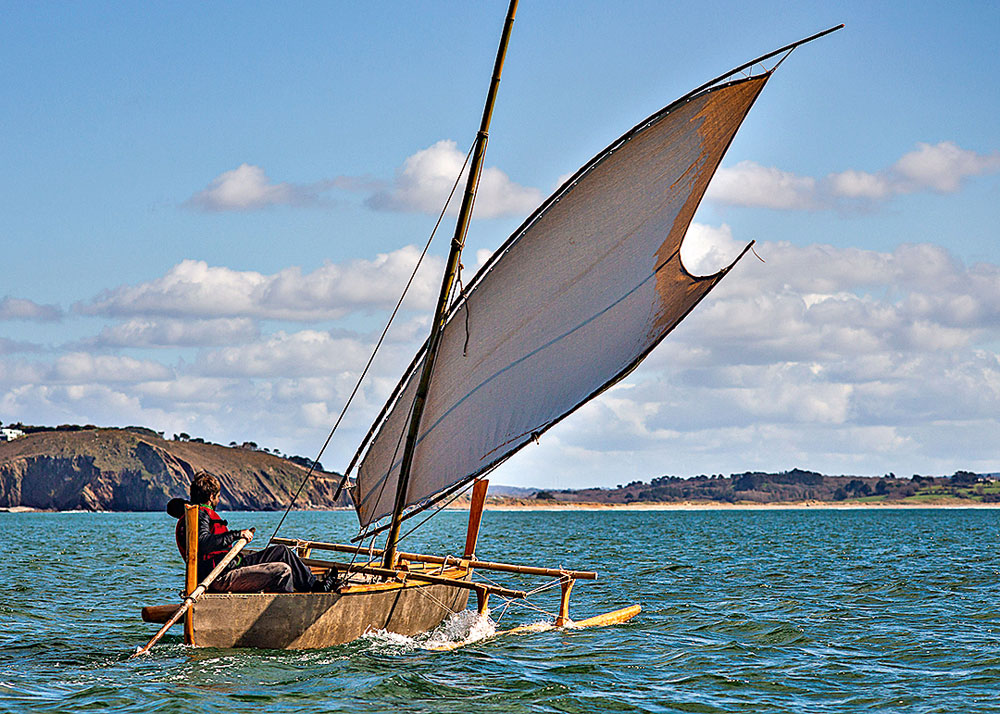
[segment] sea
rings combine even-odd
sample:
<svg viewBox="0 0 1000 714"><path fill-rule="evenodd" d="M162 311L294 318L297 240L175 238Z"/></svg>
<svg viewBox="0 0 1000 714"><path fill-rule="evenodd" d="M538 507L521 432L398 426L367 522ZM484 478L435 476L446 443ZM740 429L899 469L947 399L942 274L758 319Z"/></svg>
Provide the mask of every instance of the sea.
<svg viewBox="0 0 1000 714"><path fill-rule="evenodd" d="M490 620L468 613L419 638L374 632L350 644L312 651L188 649L177 626L147 656L129 658L159 627L140 620L140 606L176 602L183 578L170 517L162 513L0 513L0 538L7 561L0 571L0 712L463 712L799 712L832 713L883 712L1000 712L1000 558L996 550L1000 509L831 510L806 508L797 510L653 511L486 511L477 555L484 559L600 571L597 582L578 581L572 593L571 617L581 619L639 602L643 611L628 624L592 629L552 629L524 634L495 634L516 625L551 622L559 600L559 588L540 590L524 604L493 599ZM346 512L292 512L280 535L343 542L356 532L355 516ZM402 548L457 553L464 543L465 513L444 512L407 537ZM280 513L228 513L231 527L257 527L258 541L271 534ZM544 579L496 578L517 588L542 586ZM427 648L442 641L461 645L446 652Z"/></svg>

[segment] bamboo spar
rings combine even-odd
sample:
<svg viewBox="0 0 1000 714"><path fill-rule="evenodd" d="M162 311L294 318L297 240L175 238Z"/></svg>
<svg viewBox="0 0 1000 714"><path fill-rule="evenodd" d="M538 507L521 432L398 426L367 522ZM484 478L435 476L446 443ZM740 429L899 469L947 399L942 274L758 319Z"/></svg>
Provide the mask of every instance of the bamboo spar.
<svg viewBox="0 0 1000 714"><path fill-rule="evenodd" d="M517 7L517 0L510 0L506 19L496 57L493 74L474 150L467 183L436 308L423 366L414 401L397 483L391 527L387 539L383 563L383 567L390 569L394 567L402 513L406 505L406 494L422 416L428 393L449 299L459 267L459 261L466 238L488 138L488 132L507 47Z"/></svg>
<svg viewBox="0 0 1000 714"><path fill-rule="evenodd" d="M599 575L595 572L550 568L468 559L468 566L471 568L560 578L567 577L584 580L596 580ZM282 538L275 538L272 543L285 545L295 548L305 548L349 553L368 554L370 549L349 545ZM437 556L406 552L396 552L398 557L406 560L443 565L450 563L458 563L467 560L453 556ZM379 556L385 552L380 549L372 549L372 555Z"/></svg>

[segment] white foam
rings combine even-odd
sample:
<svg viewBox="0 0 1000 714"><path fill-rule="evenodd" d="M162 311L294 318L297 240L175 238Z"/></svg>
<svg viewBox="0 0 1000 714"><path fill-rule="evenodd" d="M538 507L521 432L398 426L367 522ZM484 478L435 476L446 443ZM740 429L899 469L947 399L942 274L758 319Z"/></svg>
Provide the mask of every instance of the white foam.
<svg viewBox="0 0 1000 714"><path fill-rule="evenodd" d="M489 610L483 616L472 610L465 610L449 616L439 627L432 631L423 645L432 647L446 645L465 645L491 637L496 634L496 624L489 616Z"/></svg>
<svg viewBox="0 0 1000 714"><path fill-rule="evenodd" d="M410 637L382 629L366 632L361 639L367 641L374 651L386 653L397 653L409 651L415 649L418 645L417 641Z"/></svg>

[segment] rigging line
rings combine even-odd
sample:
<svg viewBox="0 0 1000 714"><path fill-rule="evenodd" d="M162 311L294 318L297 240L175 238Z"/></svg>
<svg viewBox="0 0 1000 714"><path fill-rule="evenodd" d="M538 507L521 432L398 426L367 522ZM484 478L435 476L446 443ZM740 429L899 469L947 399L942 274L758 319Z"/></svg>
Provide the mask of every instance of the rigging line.
<svg viewBox="0 0 1000 714"><path fill-rule="evenodd" d="M314 460L302 482L290 502L271 537L271 542L275 538L284 521L304 487L309 480L358 391L380 348L394 319L398 312L406 295L414 280L421 264L442 221L474 148L475 142L468 152L462 167L456 179L420 256L381 334L363 371L315 460ZM348 479L348 475L345 471L334 497L335 502L340 495Z"/></svg>
<svg viewBox="0 0 1000 714"><path fill-rule="evenodd" d="M362 551L361 549L356 549L348 566L347 572L352 573L356 561ZM368 565L374 560L373 552L375 539L374 535L369 545L369 549L368 556L369 554Z"/></svg>
<svg viewBox="0 0 1000 714"><path fill-rule="evenodd" d="M780 65L787 59L796 48L797 47L793 47L787 51L779 60L770 71L773 72L777 70Z"/></svg>
<svg viewBox="0 0 1000 714"><path fill-rule="evenodd" d="M527 592L525 596L529 597L533 595L555 587L561 585L562 579L560 578L547 583Z"/></svg>
<svg viewBox="0 0 1000 714"><path fill-rule="evenodd" d="M504 604L498 616L494 621L498 625L500 621L504 616L506 614L512 603L512 599L506 599Z"/></svg>
<svg viewBox="0 0 1000 714"><path fill-rule="evenodd" d="M454 614L460 611L455 609L443 602L435 596L428 592L424 592L425 588L420 585L413 589L420 595L433 602L447 612Z"/></svg>
<svg viewBox="0 0 1000 714"><path fill-rule="evenodd" d="M553 618L557 617L556 613L548 611L526 600L518 600L516 601L511 601L511 605L519 605Z"/></svg>

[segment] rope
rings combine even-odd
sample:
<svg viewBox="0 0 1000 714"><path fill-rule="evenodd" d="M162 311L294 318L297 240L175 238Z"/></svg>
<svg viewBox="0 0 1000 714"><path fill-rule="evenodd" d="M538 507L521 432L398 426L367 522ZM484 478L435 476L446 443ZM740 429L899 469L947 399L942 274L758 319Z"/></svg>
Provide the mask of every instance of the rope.
<svg viewBox="0 0 1000 714"><path fill-rule="evenodd" d="M384 340L427 253L438 228L442 221L474 148L475 142L467 154L466 158L424 247L422 252L375 346L367 363L342 410L316 458L310 466L306 475L291 500L271 537L271 542L275 538L298 497L309 480L358 391ZM347 481L348 476L345 472L336 492L338 498Z"/></svg>
<svg viewBox="0 0 1000 714"><path fill-rule="evenodd" d="M444 603L433 595L428 592L424 592L424 590L428 589L423 586L417 586L415 589L417 593L433 602L447 612L454 613L459 612L448 605Z"/></svg>
<svg viewBox="0 0 1000 714"><path fill-rule="evenodd" d="M468 347L470 338L469 321L470 312L468 299L466 299L463 306L465 308L464 313L465 338L463 348L463 357L467 357L468 353ZM464 292L464 285L462 284L461 271L463 267L460 263L457 279L457 283L460 293Z"/></svg>

